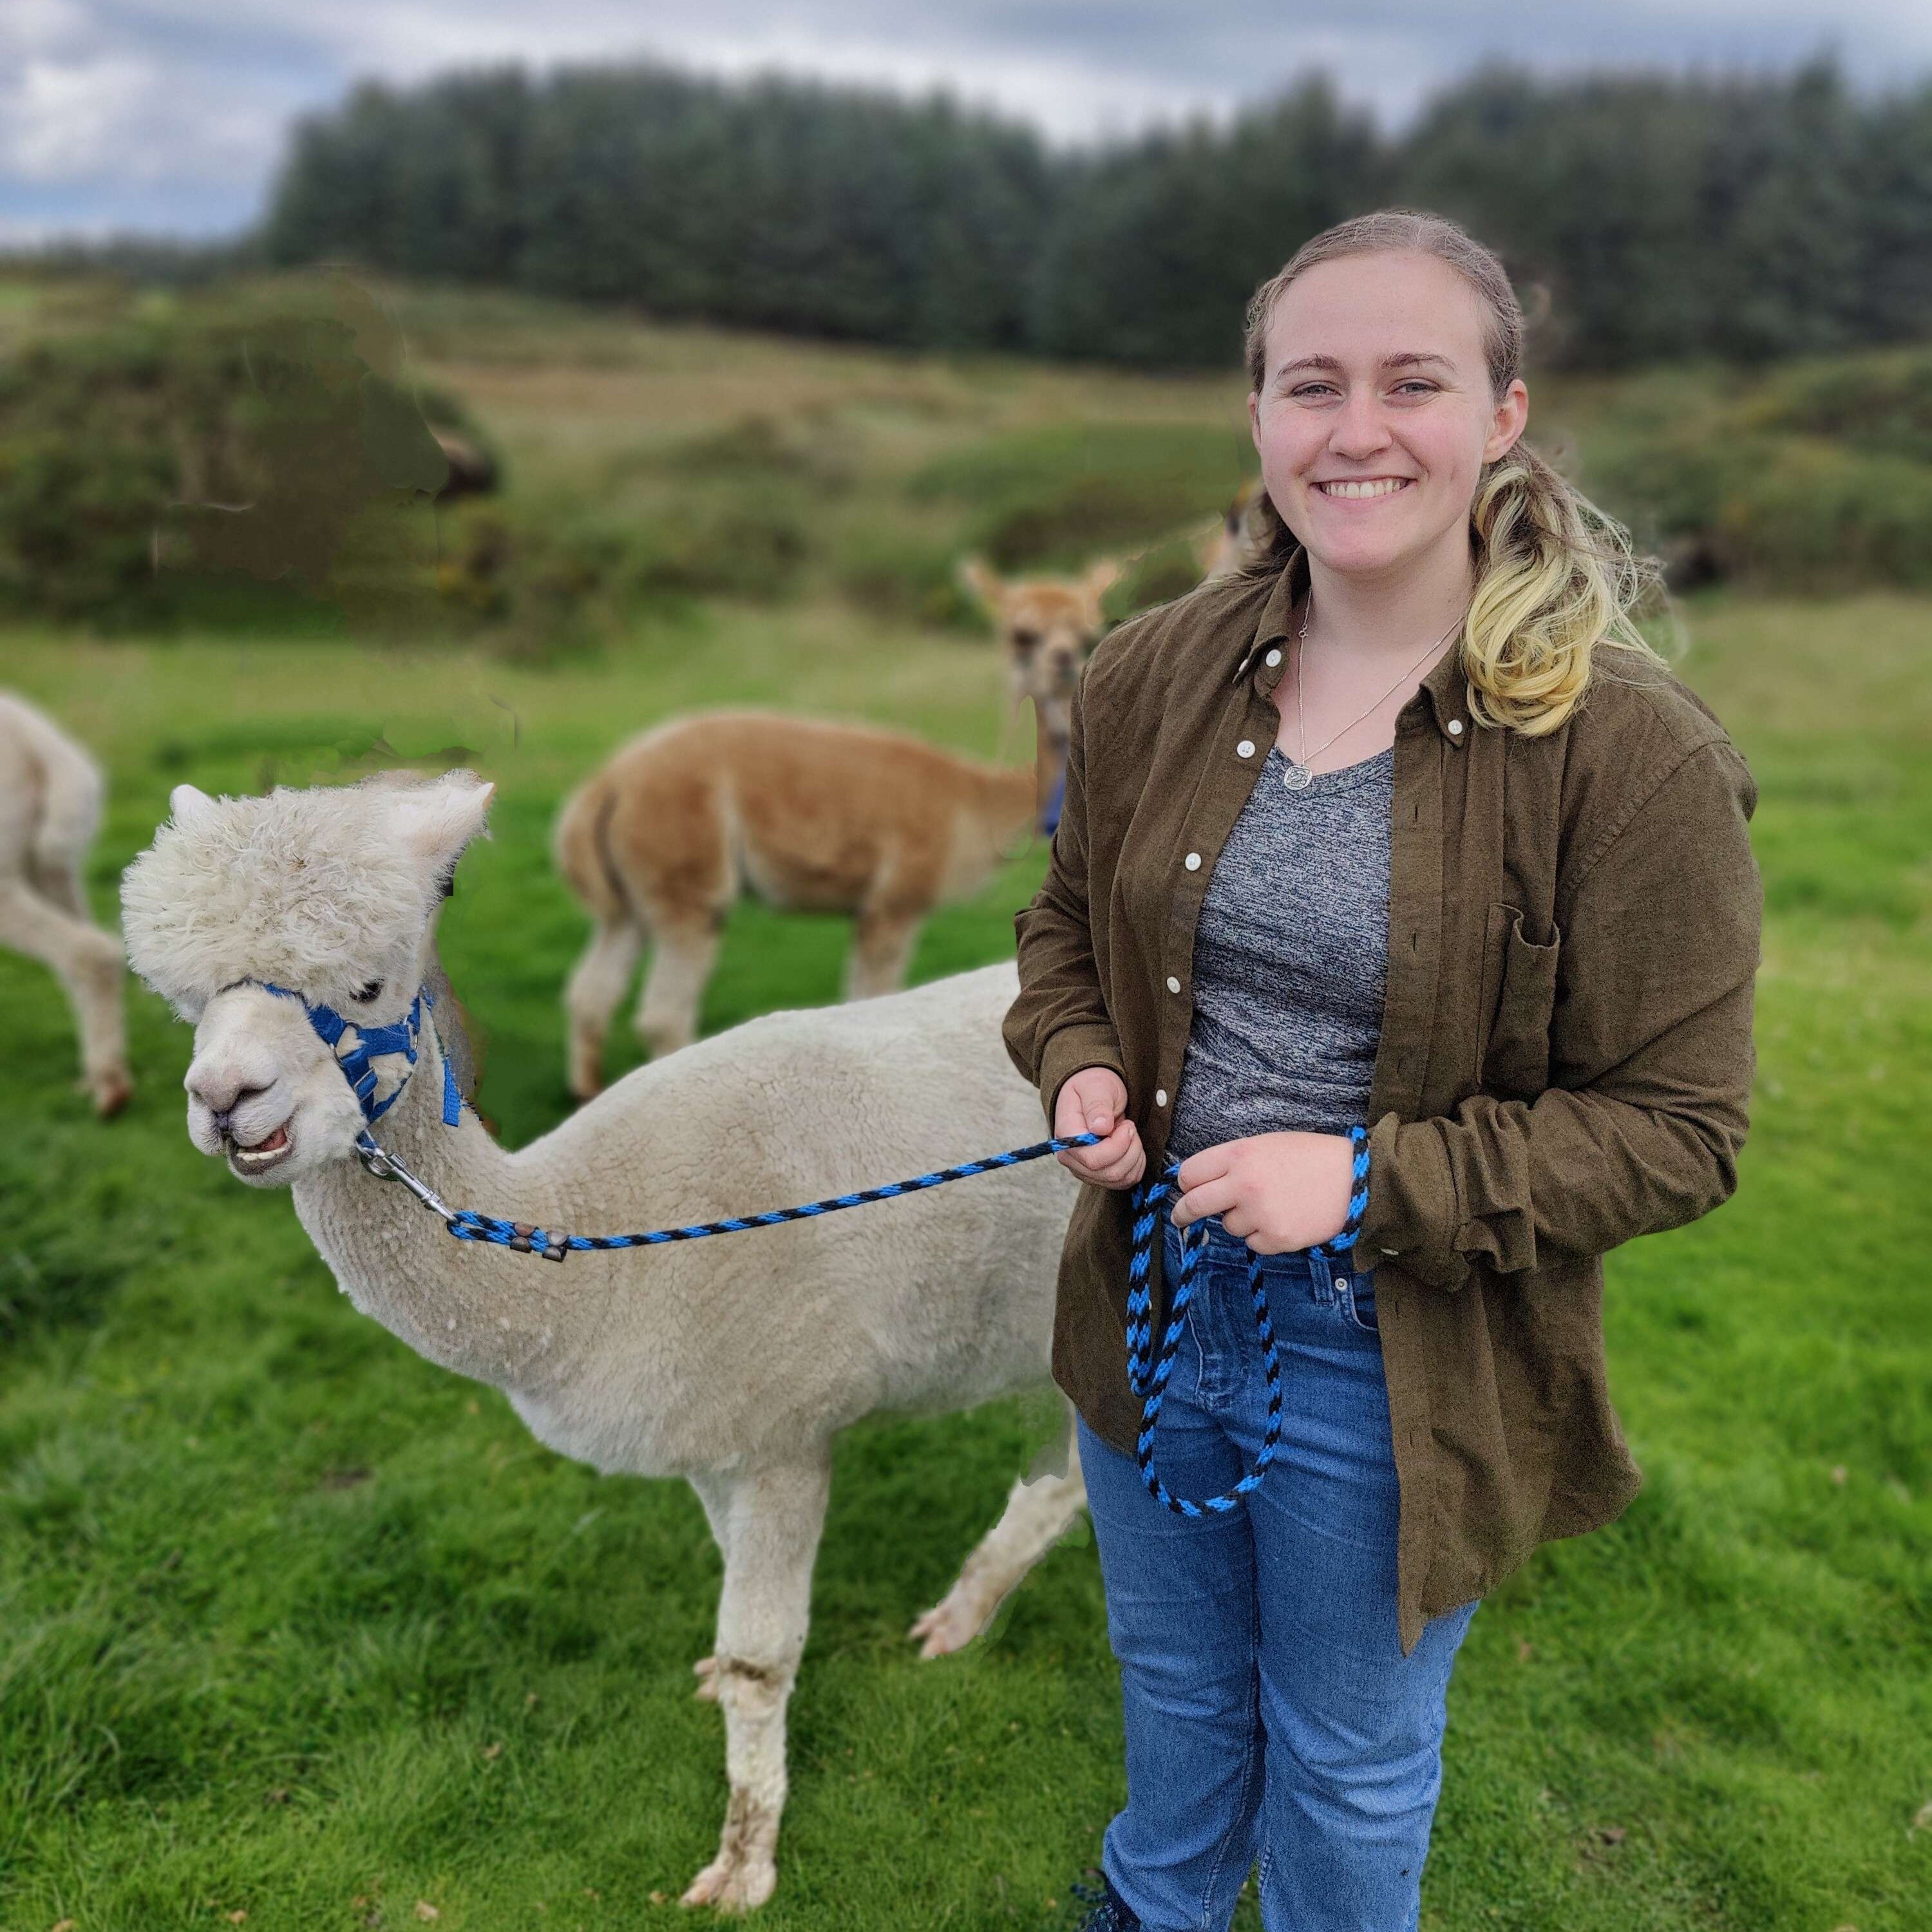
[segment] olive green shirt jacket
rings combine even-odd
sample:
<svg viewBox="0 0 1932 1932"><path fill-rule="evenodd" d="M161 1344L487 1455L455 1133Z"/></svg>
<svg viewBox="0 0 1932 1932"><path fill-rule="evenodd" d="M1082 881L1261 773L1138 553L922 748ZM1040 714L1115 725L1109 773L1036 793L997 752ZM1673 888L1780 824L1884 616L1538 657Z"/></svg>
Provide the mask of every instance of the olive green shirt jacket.
<svg viewBox="0 0 1932 1932"><path fill-rule="evenodd" d="M1446 655L1400 715L1395 737L1387 984L1370 1112L1372 1176L1357 1265L1373 1268L1400 1492L1400 1623L1405 1649L1431 1618L1488 1591L1541 1540L1586 1531L1616 1517L1640 1485L1607 1392L1601 1320L1602 1256L1632 1237L1692 1221L1732 1192L1753 1073L1752 1002L1761 895L1746 829L1756 795L1747 767L1712 714L1662 666L1630 652L1603 650L1584 703L1560 730L1539 739L1477 724L1456 652ZM1042 887L1016 920L1021 992L1004 1025L1008 1052L1052 1113L1060 1086L1079 1069L1106 1065L1120 1074L1153 1172L1159 1172L1190 1030L1195 927L1216 861L1274 742L1299 557L1273 578L1214 583L1120 626L1090 659L1075 711L1064 810ZM1058 1274L1054 1372L1092 1429L1125 1450L1135 1443L1142 1410L1126 1375L1130 1196L1082 1188ZM1156 1321L1165 1314L1155 1244Z"/></svg>

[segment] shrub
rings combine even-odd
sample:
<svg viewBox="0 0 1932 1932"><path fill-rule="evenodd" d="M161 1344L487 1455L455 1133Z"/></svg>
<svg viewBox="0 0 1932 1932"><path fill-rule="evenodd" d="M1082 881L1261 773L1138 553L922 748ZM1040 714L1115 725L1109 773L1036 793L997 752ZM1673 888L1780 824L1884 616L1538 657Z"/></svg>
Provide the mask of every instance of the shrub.
<svg viewBox="0 0 1932 1932"><path fill-rule="evenodd" d="M1239 487L1248 464L1246 436L1208 425L1129 424L1063 424L998 437L942 458L914 477L914 496L954 498L974 506L966 542L1004 568L1077 566L1111 547L1162 539L1183 526L1222 510Z"/></svg>
<svg viewBox="0 0 1932 1932"><path fill-rule="evenodd" d="M350 604L393 609L399 590L427 586L430 523L393 514L426 506L447 467L403 371L399 338L372 298L338 278L212 304L148 304L88 329L34 341L0 367L0 604L15 610L109 622L170 615L195 599L213 574L284 586ZM452 398L431 399L436 419L476 440Z"/></svg>

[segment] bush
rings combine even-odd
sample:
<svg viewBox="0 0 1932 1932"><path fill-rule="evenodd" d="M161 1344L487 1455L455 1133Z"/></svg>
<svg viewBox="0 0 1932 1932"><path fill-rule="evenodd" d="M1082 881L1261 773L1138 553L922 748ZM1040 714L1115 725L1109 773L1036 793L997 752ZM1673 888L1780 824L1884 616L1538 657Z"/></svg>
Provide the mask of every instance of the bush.
<svg viewBox="0 0 1932 1932"><path fill-rule="evenodd" d="M1779 442L1729 490L1714 520L1716 553L1732 574L1808 591L1843 590L1879 584L1914 586L1932 586L1932 465L1896 456L1862 454L1816 440L1792 437Z"/></svg>
<svg viewBox="0 0 1932 1932"><path fill-rule="evenodd" d="M1235 432L1194 424L1075 424L1000 436L939 460L914 477L914 496L954 498L974 506L966 542L1003 568L1078 566L1112 546L1162 540L1178 528L1222 511L1240 486L1246 467L1247 439Z"/></svg>
<svg viewBox="0 0 1932 1932"><path fill-rule="evenodd" d="M393 611L400 591L427 588L430 521L395 514L426 506L448 469L403 370L399 338L371 298L339 278L319 278L278 290L230 294L222 306L151 302L88 328L34 342L0 367L0 604L16 611L111 622L177 614L222 576L280 586L349 605ZM452 398L434 398L437 419L476 440Z"/></svg>

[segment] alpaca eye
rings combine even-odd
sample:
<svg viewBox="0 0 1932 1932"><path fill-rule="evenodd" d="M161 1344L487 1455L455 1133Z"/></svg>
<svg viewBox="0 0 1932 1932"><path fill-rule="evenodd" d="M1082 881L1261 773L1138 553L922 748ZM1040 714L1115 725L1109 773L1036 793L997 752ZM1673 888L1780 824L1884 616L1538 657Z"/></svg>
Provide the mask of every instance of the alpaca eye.
<svg viewBox="0 0 1932 1932"><path fill-rule="evenodd" d="M368 1004L379 998L382 990L382 982L379 980L370 981L352 996L358 1004Z"/></svg>

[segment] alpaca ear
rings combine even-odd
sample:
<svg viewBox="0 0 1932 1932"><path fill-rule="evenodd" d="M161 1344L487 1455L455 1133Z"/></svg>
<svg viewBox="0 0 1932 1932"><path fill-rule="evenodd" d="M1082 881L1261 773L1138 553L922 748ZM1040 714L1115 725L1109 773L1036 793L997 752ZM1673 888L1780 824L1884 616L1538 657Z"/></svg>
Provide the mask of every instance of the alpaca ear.
<svg viewBox="0 0 1932 1932"><path fill-rule="evenodd" d="M1103 559L1090 564L1083 574L1081 581L1088 596L1097 604L1106 592L1123 575L1123 566L1118 560Z"/></svg>
<svg viewBox="0 0 1932 1932"><path fill-rule="evenodd" d="M174 825L182 830L190 830L215 809L215 801L193 785L184 783L172 788L170 799L170 817Z"/></svg>
<svg viewBox="0 0 1932 1932"><path fill-rule="evenodd" d="M496 787L466 771L457 771L397 796L396 806L402 818L404 836L408 848L435 872L452 870L470 840L485 833L488 808Z"/></svg>
<svg viewBox="0 0 1932 1932"><path fill-rule="evenodd" d="M962 586L995 616L999 614L1004 598L1005 583L982 558L972 555L962 560L958 567L958 578Z"/></svg>

